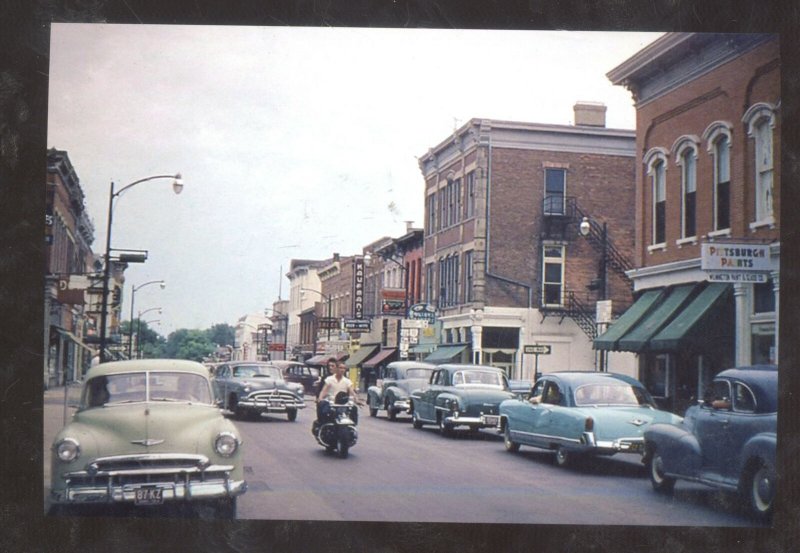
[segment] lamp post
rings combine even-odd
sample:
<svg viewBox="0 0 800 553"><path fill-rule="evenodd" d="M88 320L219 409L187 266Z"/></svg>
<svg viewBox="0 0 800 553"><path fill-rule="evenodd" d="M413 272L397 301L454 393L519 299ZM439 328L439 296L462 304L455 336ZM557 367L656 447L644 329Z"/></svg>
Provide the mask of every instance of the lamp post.
<svg viewBox="0 0 800 553"><path fill-rule="evenodd" d="M600 234L601 246L601 254L600 265L597 283L593 282L590 285L590 289L597 289L599 293L598 301L605 301L608 297L608 287L607 283L608 279L607 270L608 248L608 238L607 223L603 221ZM588 217L584 216L579 227L580 233L585 237L589 236L592 228L592 223ZM605 372L606 368L606 352L602 350L599 353L599 368L600 372ZM600 322L596 318L596 323L599 332Z"/></svg>
<svg viewBox="0 0 800 553"><path fill-rule="evenodd" d="M168 178L173 180L173 191L179 195L183 188L183 181L180 173L173 175L156 175L137 180L124 186L115 192L115 182L111 182L109 194L106 239L106 245L104 259L103 287L102 291L100 331L100 350L99 359L102 364L106 359L107 320L109 285L111 261L111 236L114 199L118 197L133 186L151 180Z"/></svg>
<svg viewBox="0 0 800 553"><path fill-rule="evenodd" d="M137 351L136 358L138 359L142 358L141 351L142 350L141 345L141 340L137 340ZM137 319L137 337L141 335L141 319ZM155 323L160 323L160 318L155 320L145 321L148 326Z"/></svg>
<svg viewBox="0 0 800 553"><path fill-rule="evenodd" d="M141 311L137 314L137 332L136 330L137 337L140 336L141 323L141 319L142 315L152 311L157 311L160 316L161 312L162 314L161 307L156 307ZM137 351L139 351L140 347L137 347Z"/></svg>
<svg viewBox="0 0 800 553"><path fill-rule="evenodd" d="M153 280L138 286L132 286L131 299L131 312L129 334L129 338L128 357L132 359L133 343L133 320L135 295L136 291L146 286L153 284L160 284L160 289L165 289L166 285L164 280Z"/></svg>

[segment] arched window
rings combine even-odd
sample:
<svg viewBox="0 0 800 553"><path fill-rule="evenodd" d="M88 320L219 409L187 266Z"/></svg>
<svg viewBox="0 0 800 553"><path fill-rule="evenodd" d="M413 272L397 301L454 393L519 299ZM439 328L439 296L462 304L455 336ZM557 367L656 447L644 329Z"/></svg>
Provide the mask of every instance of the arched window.
<svg viewBox="0 0 800 553"><path fill-rule="evenodd" d="M681 136L673 146L673 153L677 164L681 169L681 239L696 237L696 164L699 139L693 136Z"/></svg>
<svg viewBox="0 0 800 553"><path fill-rule="evenodd" d="M666 243L666 186L667 152L662 148L653 148L645 155L644 162L647 167L647 174L651 177L652 203L651 246L660 246Z"/></svg>
<svg viewBox="0 0 800 553"><path fill-rule="evenodd" d="M754 192L755 198L755 221L751 224L751 228L774 223L774 182L773 135L775 123L775 107L767 103L759 103L752 106L744 115L743 120L748 126L748 135L756 141L754 150L755 158Z"/></svg>
<svg viewBox="0 0 800 553"><path fill-rule="evenodd" d="M731 130L733 125L726 122L718 121L711 124L702 135L707 144L707 148L713 159L713 231L718 232L730 229L731 221L730 198L731 194L730 161L730 154L732 142Z"/></svg>

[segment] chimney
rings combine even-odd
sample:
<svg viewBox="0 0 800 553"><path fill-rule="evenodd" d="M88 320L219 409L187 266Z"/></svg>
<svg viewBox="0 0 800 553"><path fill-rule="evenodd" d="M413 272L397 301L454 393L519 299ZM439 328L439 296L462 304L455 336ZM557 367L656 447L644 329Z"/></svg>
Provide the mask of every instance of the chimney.
<svg viewBox="0 0 800 553"><path fill-rule="evenodd" d="M333 262L339 262L340 260L340 254L338 253L333 253Z"/></svg>
<svg viewBox="0 0 800 553"><path fill-rule="evenodd" d="M414 221L413 221L408 220L404 221L406 225L406 233L411 232L411 229L412 231Z"/></svg>
<svg viewBox="0 0 800 553"><path fill-rule="evenodd" d="M606 107L603 103L597 102L579 101L574 106L574 122L575 126L605 127L605 119Z"/></svg>

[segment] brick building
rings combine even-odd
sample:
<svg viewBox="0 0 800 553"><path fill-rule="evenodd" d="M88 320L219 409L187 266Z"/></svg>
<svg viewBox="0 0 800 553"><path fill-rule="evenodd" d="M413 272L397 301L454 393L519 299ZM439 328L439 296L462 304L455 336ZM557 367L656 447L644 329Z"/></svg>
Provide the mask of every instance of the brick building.
<svg viewBox="0 0 800 553"><path fill-rule="evenodd" d="M46 229L45 237L47 250L45 273L44 386L63 384L64 380L77 380L91 361L92 351L85 343L85 338L97 328L87 306L87 297L85 292L88 287L87 277L94 267L94 257L91 248L94 237L94 227L85 210L84 195L79 179L66 151L51 149L47 152Z"/></svg>
<svg viewBox="0 0 800 553"><path fill-rule="evenodd" d="M639 377L667 405L679 412L694 398L702 397L705 387L719 370L735 365L776 361L778 353L780 161L781 102L779 45L777 35L741 35L668 33L608 73L609 80L632 91L637 111L636 161L635 270L630 272L638 302L595 344L602 350L636 352Z"/></svg>
<svg viewBox="0 0 800 553"><path fill-rule="evenodd" d="M532 379L535 372L570 369L591 370L607 359L595 358L592 343L600 323L624 311L632 301L631 284L625 274L633 253L634 235L635 131L605 128L605 105L585 102L574 105L575 125L554 125L473 119L420 158L420 167L425 180L425 210L423 268L423 297L436 309L440 335L439 348L426 359L437 361L481 362L504 368L511 378ZM549 345L551 354L538 356L524 354L525 345ZM630 354L607 361L623 372L628 369ZM585 217L591 231L584 238L578 228Z"/></svg>

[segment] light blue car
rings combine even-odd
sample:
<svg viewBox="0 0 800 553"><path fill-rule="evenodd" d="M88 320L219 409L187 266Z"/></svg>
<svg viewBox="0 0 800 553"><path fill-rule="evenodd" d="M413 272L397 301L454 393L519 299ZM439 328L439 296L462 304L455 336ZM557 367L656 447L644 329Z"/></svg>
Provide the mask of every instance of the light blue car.
<svg viewBox="0 0 800 553"><path fill-rule="evenodd" d="M547 373L536 381L528 398L520 397L504 401L499 405L500 423L499 430L504 436L505 449L516 453L521 444L554 451L557 466L566 466L575 459L598 455L611 455L622 452L643 454L644 431L651 423L658 422L677 424L682 418L656 408L651 396L640 382L628 376L612 373L580 371Z"/></svg>

